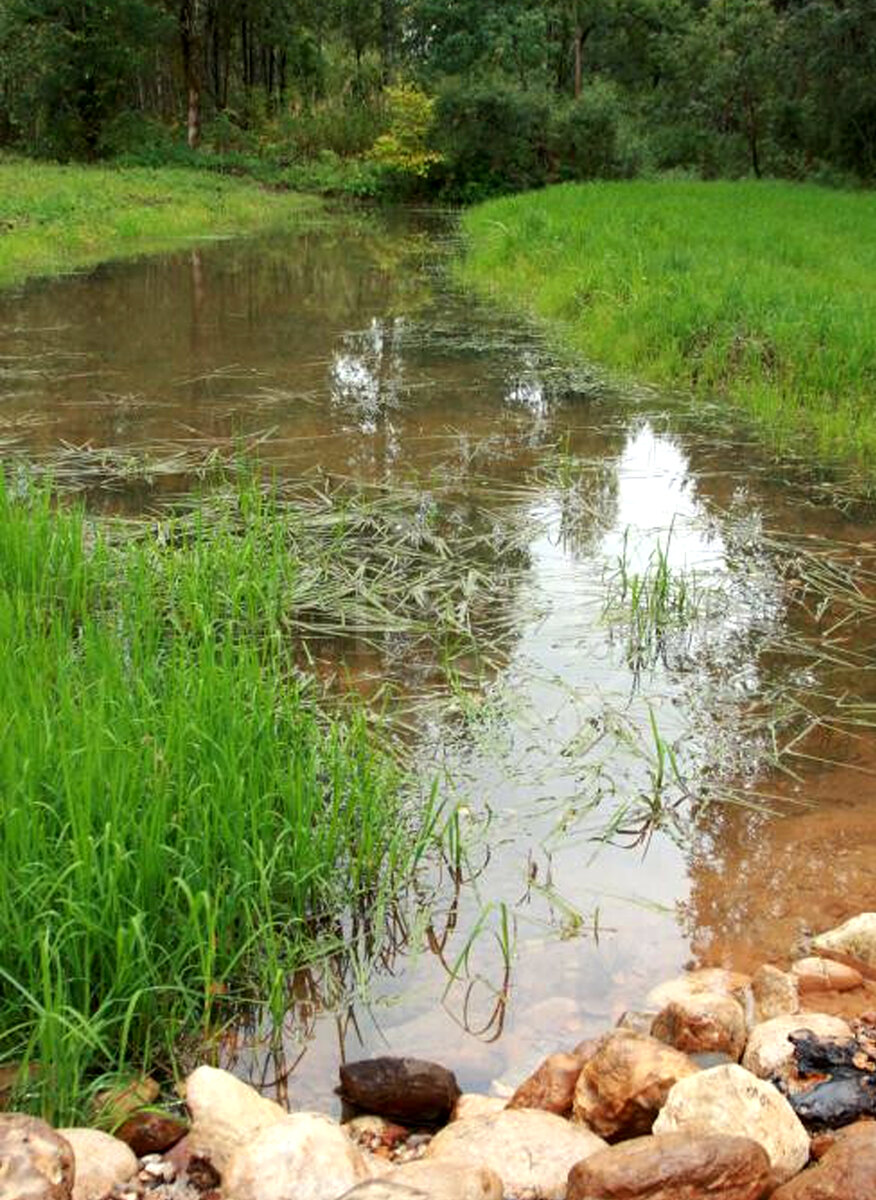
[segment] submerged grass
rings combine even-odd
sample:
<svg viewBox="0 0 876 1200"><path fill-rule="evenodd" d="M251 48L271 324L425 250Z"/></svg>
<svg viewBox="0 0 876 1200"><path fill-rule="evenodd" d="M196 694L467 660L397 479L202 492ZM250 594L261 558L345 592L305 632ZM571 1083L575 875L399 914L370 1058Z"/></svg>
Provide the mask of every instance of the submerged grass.
<svg viewBox="0 0 876 1200"><path fill-rule="evenodd" d="M0 746L0 1062L21 1064L28 1091L18 1101L58 1121L76 1120L101 1074L154 1065L171 1071L181 1035L221 1027L243 1003L284 1011L291 971L338 941L347 919L377 922L400 884L411 875L435 830L436 810L428 796L414 805L400 758L355 705L330 713L295 664L299 614L313 610L314 547L333 539L341 556L351 547L338 530L306 540L302 516L283 511L280 499L249 481L212 504L151 525L105 527L92 522L78 503L60 506L45 485L0 482L0 694L3 698Z"/></svg>
<svg viewBox="0 0 876 1200"><path fill-rule="evenodd" d="M870 193L846 193L787 183L639 181L562 186L490 202L468 211L462 220L469 250L461 269L464 280L504 301L556 323L566 341L595 361L659 384L693 389L701 397L729 399L744 408L776 446L858 465L872 479L876 440L876 298L872 283L876 266L876 198Z"/></svg>
<svg viewBox="0 0 876 1200"><path fill-rule="evenodd" d="M24 160L0 158L0 287L18 283L29 277L64 273L112 258L168 248L184 240L206 236L229 235L293 226L304 213L317 207L320 201L287 193L271 193L250 180L239 180L183 169L111 168L39 164Z"/></svg>

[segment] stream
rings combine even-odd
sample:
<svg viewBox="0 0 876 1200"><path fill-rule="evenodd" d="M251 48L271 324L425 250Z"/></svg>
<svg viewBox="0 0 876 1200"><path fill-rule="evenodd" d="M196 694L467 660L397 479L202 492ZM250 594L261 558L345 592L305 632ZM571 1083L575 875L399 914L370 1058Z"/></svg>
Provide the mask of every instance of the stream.
<svg viewBox="0 0 876 1200"><path fill-rule="evenodd" d="M282 1030L245 1023L216 1048L222 1063L296 1107L334 1109L337 1062L388 1052L437 1059L455 1070L464 1090L505 1093L547 1053L596 1034L642 1004L650 987L691 963L749 969L766 960L784 965L806 935L872 906L876 888L876 739L871 725L873 616L868 610L835 631L804 572L839 559L866 591L876 550L876 524L823 502L800 472L773 462L718 404L694 411L684 398L617 384L596 369L557 355L539 329L458 291L446 272L455 230L449 214L410 211L329 215L295 235L200 243L173 253L121 262L0 294L0 443L5 459L43 465L101 512L137 516L191 488L216 454L254 453L279 476L417 490L426 508L440 498L464 514L477 509L520 531L525 553L512 581L496 582L497 629L480 676L466 660L450 678L403 643L327 646L316 666L327 675L342 668L368 696L390 678L416 716L412 750L419 773L457 813L462 855L433 865L368 944L297 973ZM664 637L631 619L633 580L653 584L662 564L676 615Z"/></svg>

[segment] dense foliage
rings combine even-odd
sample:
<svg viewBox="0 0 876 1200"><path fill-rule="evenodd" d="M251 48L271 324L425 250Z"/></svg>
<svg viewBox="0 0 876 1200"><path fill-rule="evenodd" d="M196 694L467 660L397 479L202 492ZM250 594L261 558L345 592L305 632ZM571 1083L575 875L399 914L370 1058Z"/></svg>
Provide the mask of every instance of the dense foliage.
<svg viewBox="0 0 876 1200"><path fill-rule="evenodd" d="M478 194L559 180L682 169L706 176L749 174L872 178L876 172L876 9L871 0L177 0L0 0L0 142L38 154L85 158L130 153L159 162L197 149L225 157L225 169L241 169L243 156L282 167L317 162L324 177L356 161L361 189L404 175L399 165L409 160L413 185L460 194ZM433 124L411 155L411 129L391 128L401 94L408 97L407 123L433 112Z"/></svg>

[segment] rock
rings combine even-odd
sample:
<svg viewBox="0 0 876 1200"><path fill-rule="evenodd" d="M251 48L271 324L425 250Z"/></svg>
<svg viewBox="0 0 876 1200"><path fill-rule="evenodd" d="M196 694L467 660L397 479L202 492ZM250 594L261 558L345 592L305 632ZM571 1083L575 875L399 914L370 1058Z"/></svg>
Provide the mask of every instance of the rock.
<svg viewBox="0 0 876 1200"><path fill-rule="evenodd" d="M427 1148L425 1161L457 1161L488 1167L503 1179L506 1194L514 1196L524 1194L532 1200L564 1200L569 1170L573 1165L605 1146L604 1142L589 1130L549 1113L523 1108L454 1122L435 1135Z"/></svg>
<svg viewBox="0 0 876 1200"><path fill-rule="evenodd" d="M860 1122L826 1152L818 1163L778 1189L773 1195L773 1200L872 1200L876 1192L876 1122Z"/></svg>
<svg viewBox="0 0 876 1200"><path fill-rule="evenodd" d="M758 1200L767 1193L772 1181L770 1161L762 1146L748 1138L719 1135L690 1136L683 1133L657 1135L634 1139L597 1153L573 1168L569 1177L567 1200Z"/></svg>
<svg viewBox="0 0 876 1200"><path fill-rule="evenodd" d="M808 957L792 963L791 972L797 980L799 991L805 993L816 991L848 991L860 986L864 983L862 974L852 967L829 959L817 957Z"/></svg>
<svg viewBox="0 0 876 1200"><path fill-rule="evenodd" d="M360 1184L343 1194L338 1200L430 1200L428 1194L422 1191L400 1183L393 1183L384 1178L379 1180L370 1180Z"/></svg>
<svg viewBox="0 0 876 1200"><path fill-rule="evenodd" d="M872 979L876 978L876 912L866 912L854 916L841 925L817 936L813 941L813 948L817 953L844 963L853 967L863 975Z"/></svg>
<svg viewBox="0 0 876 1200"><path fill-rule="evenodd" d="M577 1043L571 1052L573 1056L577 1058L582 1066L599 1050L602 1042L602 1037L596 1038L585 1039Z"/></svg>
<svg viewBox="0 0 876 1200"><path fill-rule="evenodd" d="M761 1023L779 1016L798 1013L800 1006L797 978L769 964L764 964L754 974L751 985L754 1002L754 1024Z"/></svg>
<svg viewBox="0 0 876 1200"><path fill-rule="evenodd" d="M616 1023L615 1028L629 1030L643 1034L650 1035L652 1025L660 1010L649 1009L647 1010L627 1010L621 1014Z"/></svg>
<svg viewBox="0 0 876 1200"><path fill-rule="evenodd" d="M127 1118L139 1110L155 1103L160 1094L159 1084L151 1077L147 1076L132 1079L100 1092L95 1096L93 1105L95 1120L101 1126L111 1131Z"/></svg>
<svg viewBox="0 0 876 1200"><path fill-rule="evenodd" d="M394 1146L403 1141L409 1136L410 1131L406 1128L379 1116L373 1115L360 1115L343 1124L342 1128L356 1142L375 1143L389 1147Z"/></svg>
<svg viewBox="0 0 876 1200"><path fill-rule="evenodd" d="M340 1065L340 1093L346 1102L366 1112L386 1116L407 1124L439 1124L447 1121L461 1092L453 1073L438 1064L413 1058L384 1057Z"/></svg>
<svg viewBox="0 0 876 1200"><path fill-rule="evenodd" d="M787 1096L790 1104L803 1123L808 1126L836 1128L848 1125L860 1117L876 1115L876 1043L867 1029L859 1028L855 1036L841 1039L821 1038L807 1031L791 1033L789 1038L794 1047L793 1069L788 1072Z"/></svg>
<svg viewBox="0 0 876 1200"><path fill-rule="evenodd" d="M11 1200L70 1200L74 1183L75 1170L73 1149L68 1142L45 1122L24 1114L13 1113L0 1116L0 1197Z"/></svg>
<svg viewBox="0 0 876 1200"><path fill-rule="evenodd" d="M114 1131L114 1135L129 1146L137 1157L142 1157L148 1154L163 1153L174 1146L187 1134L189 1127L187 1122L180 1117L169 1113L152 1110L143 1110L134 1114Z"/></svg>
<svg viewBox="0 0 876 1200"><path fill-rule="evenodd" d="M824 1157L826 1153L845 1138L858 1136L858 1131L865 1127L876 1132L876 1122L873 1118L865 1117L839 1129L819 1131L810 1137L810 1158L817 1161Z"/></svg>
<svg viewBox="0 0 876 1200"><path fill-rule="evenodd" d="M728 994L701 992L669 1003L656 1017L651 1028L652 1036L686 1053L724 1053L737 1062L745 1047L747 1030L744 1010L738 1001Z"/></svg>
<svg viewBox="0 0 876 1200"><path fill-rule="evenodd" d="M654 1133L683 1133L689 1136L711 1133L751 1138L761 1144L767 1153L777 1182L782 1183L800 1171L809 1159L809 1139L806 1131L786 1100L773 1085L758 1078L739 1065L731 1064L712 1068L681 1080L673 1087L654 1125Z"/></svg>
<svg viewBox="0 0 876 1200"><path fill-rule="evenodd" d="M430 1200L503 1200L503 1181L495 1171L481 1164L471 1165L461 1163L436 1161L436 1162L419 1161L398 1167L385 1177L387 1182L398 1183L418 1190L428 1196Z"/></svg>
<svg viewBox="0 0 876 1200"><path fill-rule="evenodd" d="M759 1077L765 1079L787 1075L794 1065L794 1047L788 1036L798 1031L809 1030L818 1037L833 1038L849 1038L853 1035L850 1026L841 1018L826 1014L803 1012L773 1018L755 1026L751 1031L742 1061L742 1066Z"/></svg>
<svg viewBox="0 0 876 1200"><path fill-rule="evenodd" d="M667 1004L704 992L732 995L746 1010L748 1001L751 979L747 975L719 968L703 968L685 973L685 974L655 987L647 996L647 1004L660 1012Z"/></svg>
<svg viewBox="0 0 876 1200"><path fill-rule="evenodd" d="M86 1128L69 1128L58 1131L72 1148L75 1162L75 1176L72 1194L73 1200L102 1200L112 1189L128 1183L136 1177L139 1165L136 1156L124 1142L102 1131Z"/></svg>
<svg viewBox="0 0 876 1200"><path fill-rule="evenodd" d="M208 1159L221 1174L235 1150L257 1136L262 1130L285 1119L287 1113L279 1104L258 1095L256 1091L228 1072L202 1065L188 1077L185 1084L185 1100L193 1119L189 1147L191 1155Z"/></svg>
<svg viewBox="0 0 876 1200"><path fill-rule="evenodd" d="M575 1120L584 1123L602 1137L610 1138L634 1136L648 1132L670 1089L680 1080L697 1073L699 1069L685 1054L653 1038L629 1031L615 1031L604 1039L597 1053L583 1067L576 1086L573 1109Z"/></svg>
<svg viewBox="0 0 876 1200"><path fill-rule="evenodd" d="M194 1152L191 1135L188 1134L165 1154L165 1159L173 1168L177 1177L184 1176L200 1191L209 1191L218 1187L221 1181L220 1175L209 1159Z"/></svg>
<svg viewBox="0 0 876 1200"><path fill-rule="evenodd" d="M361 1153L339 1125L326 1116L313 1113L295 1113L265 1127L234 1152L223 1173L222 1196L230 1200L333 1200L369 1177L370 1172Z"/></svg>
<svg viewBox="0 0 876 1200"><path fill-rule="evenodd" d="M463 1093L458 1099L451 1114L450 1121L469 1118L475 1116L490 1114L504 1110L507 1102L504 1098L474 1093Z"/></svg>
<svg viewBox="0 0 876 1200"><path fill-rule="evenodd" d="M571 1054L558 1053L549 1056L526 1081L520 1085L506 1106L510 1109L538 1109L564 1116L571 1113L576 1084L582 1069L582 1064L579 1058Z"/></svg>

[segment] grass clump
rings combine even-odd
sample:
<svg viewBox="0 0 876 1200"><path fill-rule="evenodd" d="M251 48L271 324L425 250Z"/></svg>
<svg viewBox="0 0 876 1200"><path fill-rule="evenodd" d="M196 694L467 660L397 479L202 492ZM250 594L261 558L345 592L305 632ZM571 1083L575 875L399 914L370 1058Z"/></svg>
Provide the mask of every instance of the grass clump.
<svg viewBox="0 0 876 1200"><path fill-rule="evenodd" d="M269 228L292 227L318 200L266 191L251 180L232 179L195 170L59 166L6 158L0 162L0 287L18 283L31 276L62 273L112 258L166 248L183 240L207 236L241 234Z"/></svg>
<svg viewBox="0 0 876 1200"><path fill-rule="evenodd" d="M871 194L823 190L814 186L749 182L640 181L624 183L571 184L488 203L469 211L462 220L469 252L460 270L468 283L557 324L565 340L594 360L654 383L693 389L698 396L740 404L776 446L862 466L871 473L876 448L876 295L871 284L876 266L876 200Z"/></svg>
<svg viewBox="0 0 876 1200"><path fill-rule="evenodd" d="M77 1120L100 1076L132 1067L172 1071L180 1037L220 1028L246 1005L262 1004L278 1016L285 1010L290 971L342 939L345 922L360 914L379 927L382 911L424 852L435 813L410 805L401 759L355 706L329 713L296 667L294 631L285 620L305 571L274 499L252 484L242 484L227 504L233 519L195 513L131 533L95 526L79 505L59 506L45 486L28 484L17 490L0 476L0 687L3 733L0 743L0 1062L20 1064L29 1089L16 1101L57 1121Z"/></svg>

